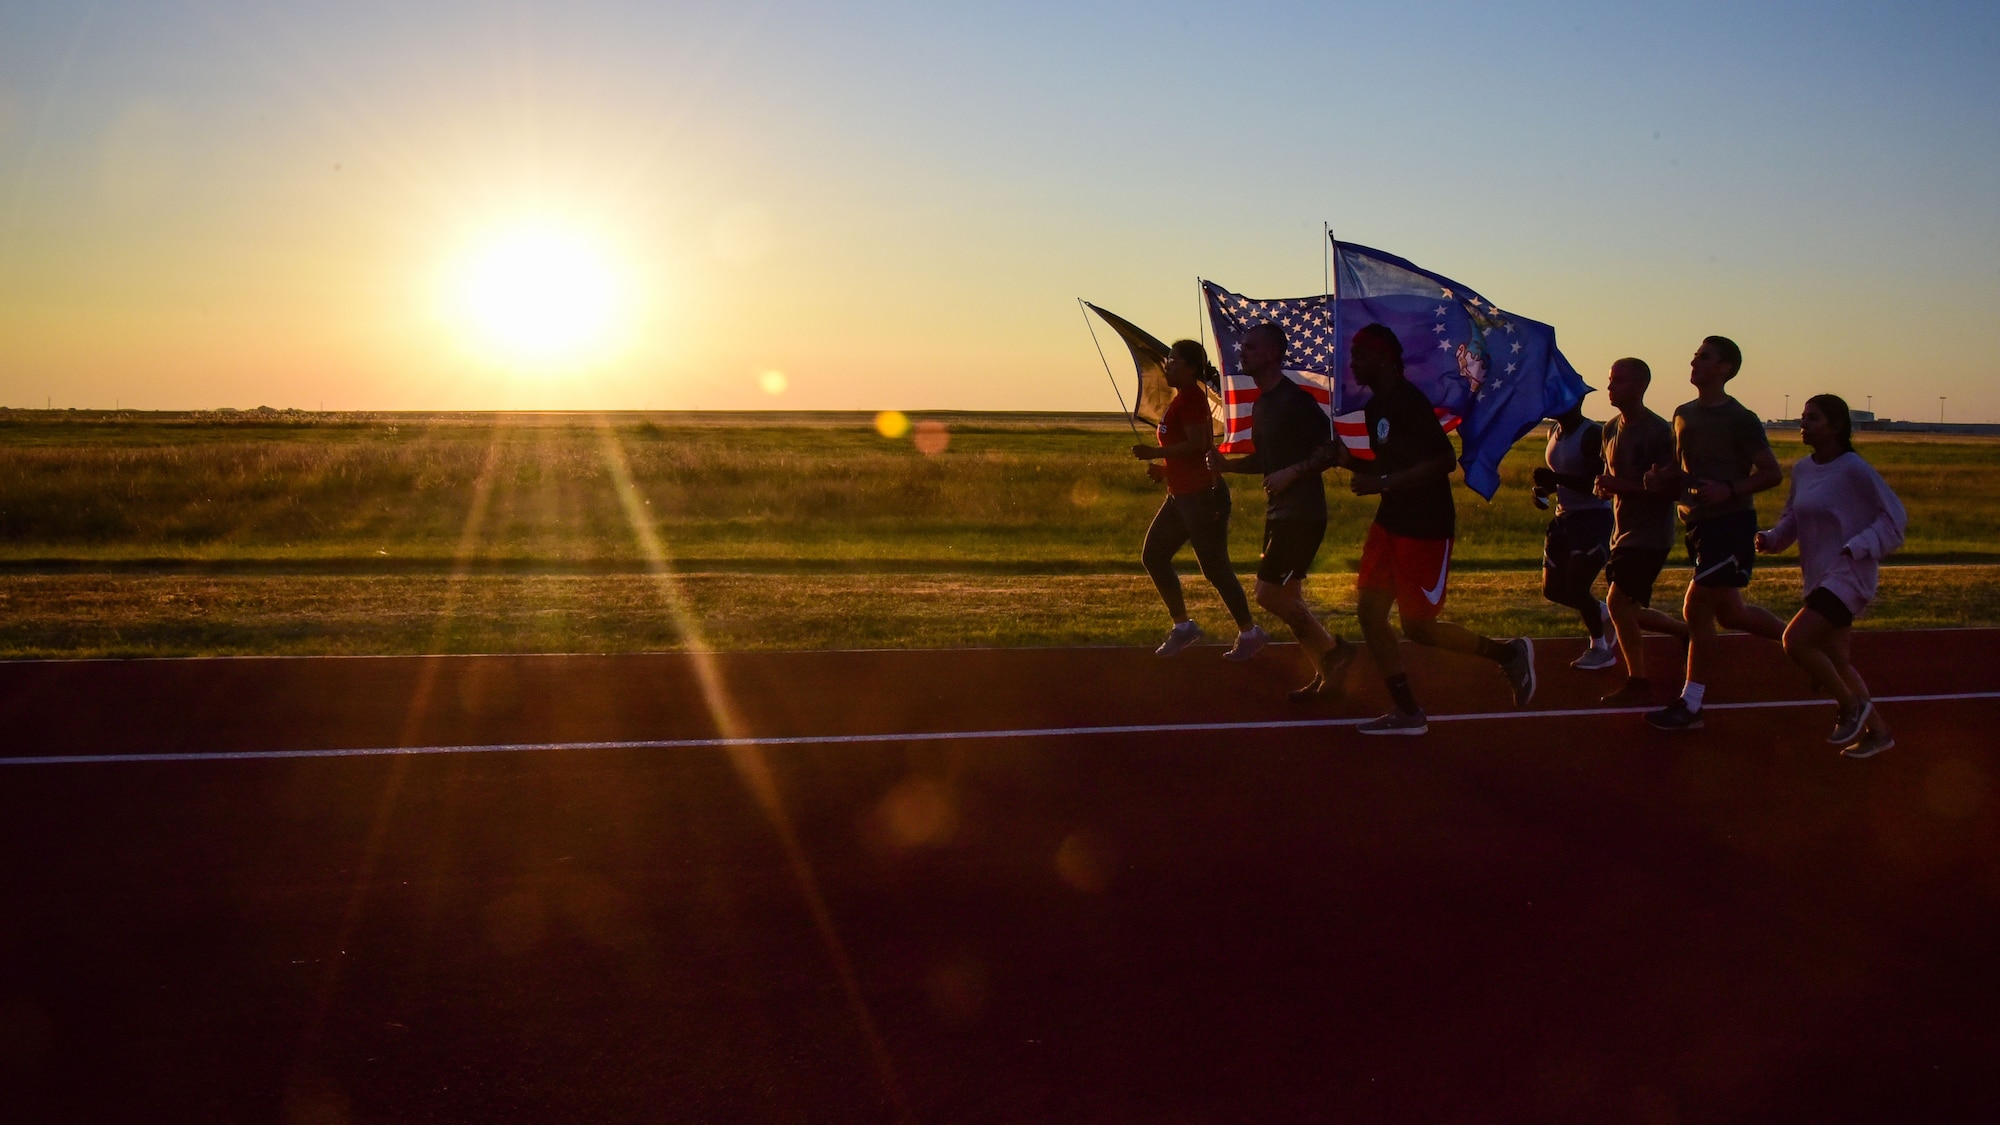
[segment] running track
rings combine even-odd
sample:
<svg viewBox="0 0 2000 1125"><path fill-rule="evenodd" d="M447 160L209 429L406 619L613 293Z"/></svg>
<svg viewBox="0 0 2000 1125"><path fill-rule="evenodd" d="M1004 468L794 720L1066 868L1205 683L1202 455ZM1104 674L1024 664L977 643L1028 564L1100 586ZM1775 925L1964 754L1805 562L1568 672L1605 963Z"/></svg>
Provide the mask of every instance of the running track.
<svg viewBox="0 0 2000 1125"><path fill-rule="evenodd" d="M1821 741L1832 717L1770 645L1731 637L1729 663L1705 732L1670 737L1591 704L1616 676L1568 671L1574 643L1543 642L1537 715L1514 716L1490 664L1413 652L1413 679L1436 717L1428 738L1364 740L1345 726L1381 706L1364 661L1347 706L1287 707L1295 651L1232 667L1204 647L1170 663L1127 649L727 655L710 691L736 718L720 728L689 656L398 658L15 663L0 668L0 1115L11 1121L722 1121L1991 1120L2000 1110L2000 810L1993 747L2000 724L2000 630L1857 635L1857 661L1887 704L1902 747L1868 763L1842 761Z"/></svg>

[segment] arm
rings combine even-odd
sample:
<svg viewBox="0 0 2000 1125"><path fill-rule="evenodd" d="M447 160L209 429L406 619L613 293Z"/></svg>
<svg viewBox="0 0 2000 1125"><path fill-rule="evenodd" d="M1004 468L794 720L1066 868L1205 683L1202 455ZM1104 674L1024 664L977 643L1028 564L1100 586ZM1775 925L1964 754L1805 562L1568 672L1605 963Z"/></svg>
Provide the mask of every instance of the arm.
<svg viewBox="0 0 2000 1125"><path fill-rule="evenodd" d="M1209 447L1209 432L1206 425L1196 426L1191 425L1181 431L1179 440L1163 447L1140 444L1132 446L1134 456L1143 460L1197 456L1205 454Z"/></svg>
<svg viewBox="0 0 2000 1125"><path fill-rule="evenodd" d="M1792 545L1797 539L1796 519L1794 509L1797 490L1797 476L1795 471L1780 519L1772 529L1759 532L1755 539L1755 549L1762 553L1777 553Z"/></svg>
<svg viewBox="0 0 2000 1125"><path fill-rule="evenodd" d="M1221 473L1251 474L1264 472L1264 459L1262 451L1256 451L1240 458L1228 458L1215 449L1210 449L1207 454L1206 461L1209 468L1213 471Z"/></svg>
<svg viewBox="0 0 2000 1125"><path fill-rule="evenodd" d="M1318 445L1302 462L1274 470L1268 475L1266 483L1267 491L1281 491L1292 484L1302 475L1322 473L1333 467L1353 467L1354 459L1343 443L1337 437Z"/></svg>
<svg viewBox="0 0 2000 1125"><path fill-rule="evenodd" d="M1845 545L1844 552L1857 559L1882 559L1902 545L1907 527L1907 518L1905 510L1889 486L1871 466L1868 472L1878 510L1875 519Z"/></svg>
<svg viewBox="0 0 2000 1125"><path fill-rule="evenodd" d="M1783 474L1773 454L1767 446L1752 456L1752 472L1750 476L1728 481L1697 481L1689 491L1698 504L1716 504L1738 496L1747 496L1770 489L1783 481Z"/></svg>
<svg viewBox="0 0 2000 1125"><path fill-rule="evenodd" d="M1458 467L1455 454L1447 452L1426 459L1399 471L1382 474L1355 472L1350 481L1350 487L1356 496L1374 495L1385 492L1404 490L1439 477L1448 479Z"/></svg>

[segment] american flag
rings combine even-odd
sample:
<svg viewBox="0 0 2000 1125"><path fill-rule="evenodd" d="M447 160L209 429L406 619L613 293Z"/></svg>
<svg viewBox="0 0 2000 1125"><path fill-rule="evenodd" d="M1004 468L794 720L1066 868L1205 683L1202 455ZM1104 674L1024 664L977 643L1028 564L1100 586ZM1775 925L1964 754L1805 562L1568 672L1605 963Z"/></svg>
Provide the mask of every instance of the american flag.
<svg viewBox="0 0 2000 1125"><path fill-rule="evenodd" d="M1224 433L1218 449L1227 455L1254 452L1251 430L1252 409L1259 393L1255 381L1242 370L1239 351L1243 334L1254 325L1270 322L1284 329L1287 339L1284 374L1310 393L1335 421L1335 429L1353 450L1355 440L1345 431L1350 425L1360 443L1357 456L1372 457L1359 413L1350 421L1335 416L1335 337L1331 299L1325 295L1287 299L1259 300L1232 293L1204 280L1202 287L1220 358Z"/></svg>

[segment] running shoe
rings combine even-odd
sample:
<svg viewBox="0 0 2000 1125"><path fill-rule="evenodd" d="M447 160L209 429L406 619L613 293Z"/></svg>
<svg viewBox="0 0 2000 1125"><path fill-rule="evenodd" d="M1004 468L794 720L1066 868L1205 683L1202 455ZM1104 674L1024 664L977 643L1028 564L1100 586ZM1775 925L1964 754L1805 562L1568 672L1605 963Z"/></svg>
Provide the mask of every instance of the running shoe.
<svg viewBox="0 0 2000 1125"><path fill-rule="evenodd" d="M1646 722L1657 729L1668 731L1679 731L1699 729L1704 726L1701 711L1688 709L1684 700L1677 698L1664 709L1647 713L1644 717Z"/></svg>
<svg viewBox="0 0 2000 1125"><path fill-rule="evenodd" d="M1311 681L1301 687L1291 690L1288 694L1288 700L1295 703L1309 702L1317 699L1327 691L1326 683L1322 676L1316 674Z"/></svg>
<svg viewBox="0 0 2000 1125"><path fill-rule="evenodd" d="M1506 642L1506 646L1510 651L1509 658L1500 666L1512 686L1516 707L1523 707L1529 703L1536 691L1536 679L1534 666L1532 641L1523 637Z"/></svg>
<svg viewBox="0 0 2000 1125"><path fill-rule="evenodd" d="M1860 737L1866 721L1872 712L1872 702L1864 701L1858 708L1851 712L1843 708L1837 716L1835 725L1827 740L1831 744L1845 747L1855 743Z"/></svg>
<svg viewBox="0 0 2000 1125"><path fill-rule="evenodd" d="M1852 759L1865 759L1895 747L1896 743L1890 736L1869 731L1854 745L1842 751L1841 756Z"/></svg>
<svg viewBox="0 0 2000 1125"><path fill-rule="evenodd" d="M1252 659L1268 645L1270 637L1261 627L1253 624L1249 629L1240 632L1233 646L1223 654L1226 661L1243 662Z"/></svg>
<svg viewBox="0 0 2000 1125"><path fill-rule="evenodd" d="M1361 725L1356 728L1362 735L1398 735L1413 736L1427 733L1427 717L1421 709L1411 714L1393 710Z"/></svg>
<svg viewBox="0 0 2000 1125"><path fill-rule="evenodd" d="M1599 701L1600 705L1608 707L1627 707L1650 706L1654 701L1651 684L1642 680L1637 681L1628 679L1620 688L1602 697Z"/></svg>
<svg viewBox="0 0 2000 1125"><path fill-rule="evenodd" d="M1360 647L1336 637L1334 646L1323 653L1321 660L1322 671L1321 678L1324 682L1324 690L1340 693L1344 691L1347 671L1360 652Z"/></svg>
<svg viewBox="0 0 2000 1125"><path fill-rule="evenodd" d="M1592 642L1576 660L1571 663L1571 667L1581 670L1599 670L1617 665L1618 658L1614 648L1608 643Z"/></svg>
<svg viewBox="0 0 2000 1125"><path fill-rule="evenodd" d="M1177 624L1172 628L1166 638L1155 650L1155 655L1163 658L1175 656L1201 639L1203 635L1199 625L1191 620Z"/></svg>

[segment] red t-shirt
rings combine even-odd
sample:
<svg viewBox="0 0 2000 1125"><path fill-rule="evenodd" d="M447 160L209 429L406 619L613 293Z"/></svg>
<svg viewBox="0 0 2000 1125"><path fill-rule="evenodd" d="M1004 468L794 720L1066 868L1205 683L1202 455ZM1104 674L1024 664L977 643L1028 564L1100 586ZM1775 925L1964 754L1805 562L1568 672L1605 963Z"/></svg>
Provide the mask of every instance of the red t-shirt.
<svg viewBox="0 0 2000 1125"><path fill-rule="evenodd" d="M1165 411L1157 431L1160 445L1165 446L1179 443L1187 429L1193 427L1207 429L1210 425L1210 410L1205 396L1199 387L1178 392ZM1165 457L1167 486L1171 495L1179 495L1203 492L1213 487L1217 476L1206 467L1205 452L1201 454Z"/></svg>

